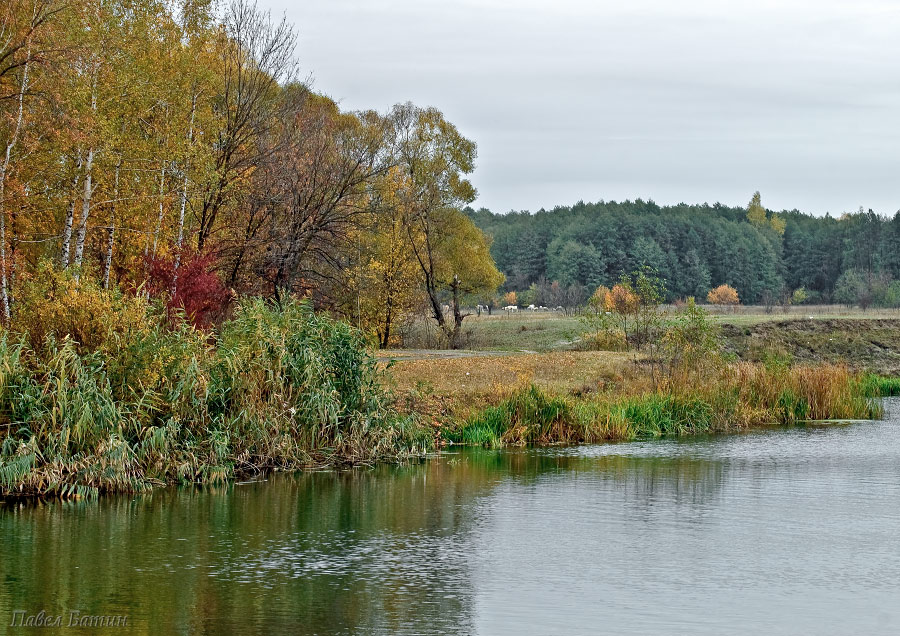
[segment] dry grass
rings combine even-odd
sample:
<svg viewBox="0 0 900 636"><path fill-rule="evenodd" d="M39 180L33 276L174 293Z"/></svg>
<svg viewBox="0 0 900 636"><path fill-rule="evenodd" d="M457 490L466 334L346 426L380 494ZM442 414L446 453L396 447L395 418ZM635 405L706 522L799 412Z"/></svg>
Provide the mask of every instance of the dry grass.
<svg viewBox="0 0 900 636"><path fill-rule="evenodd" d="M496 403L523 387L533 384L543 391L556 395L586 395L611 389L646 385L648 378L635 362L635 354L599 351L595 352L553 352L536 354L501 355L443 359L397 360L386 372L386 384L393 390L400 408L408 412L414 411L435 417L444 416L465 417L474 411Z"/></svg>

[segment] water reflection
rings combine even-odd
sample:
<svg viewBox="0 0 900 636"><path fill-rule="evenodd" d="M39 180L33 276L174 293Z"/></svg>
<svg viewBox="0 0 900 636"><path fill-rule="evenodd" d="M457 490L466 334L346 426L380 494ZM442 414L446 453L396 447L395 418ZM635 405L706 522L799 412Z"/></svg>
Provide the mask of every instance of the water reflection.
<svg viewBox="0 0 900 636"><path fill-rule="evenodd" d="M839 427L774 430L729 437L583 447L447 453L435 460L407 467L273 476L268 481L203 489L175 489L91 503L0 504L0 634L9 631L12 610L128 615L133 633L413 634L418 633L707 633L888 632L900 628L895 607L900 598L900 455L892 420Z"/></svg>

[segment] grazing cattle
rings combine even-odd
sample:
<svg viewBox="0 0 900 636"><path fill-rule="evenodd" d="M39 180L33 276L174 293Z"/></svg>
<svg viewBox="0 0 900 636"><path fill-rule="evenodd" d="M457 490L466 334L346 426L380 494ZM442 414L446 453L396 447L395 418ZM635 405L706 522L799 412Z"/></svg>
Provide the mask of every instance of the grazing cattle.
<svg viewBox="0 0 900 636"><path fill-rule="evenodd" d="M536 308L534 304L529 304L527 308L531 311L535 311Z"/></svg>
<svg viewBox="0 0 900 636"><path fill-rule="evenodd" d="M515 305L509 305L504 307L504 310L508 312L517 312L519 308Z"/></svg>

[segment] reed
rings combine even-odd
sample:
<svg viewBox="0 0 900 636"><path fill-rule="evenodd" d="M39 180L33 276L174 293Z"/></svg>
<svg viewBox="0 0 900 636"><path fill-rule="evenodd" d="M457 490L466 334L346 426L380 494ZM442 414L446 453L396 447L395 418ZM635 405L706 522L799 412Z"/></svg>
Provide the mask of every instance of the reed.
<svg viewBox="0 0 900 636"><path fill-rule="evenodd" d="M239 307L233 318L214 335L185 326L173 329L148 317L146 329L111 332L115 347L105 335L91 352L69 337L57 339L54 332L37 342L26 334L3 333L0 343L0 495L48 495L93 497L102 492L142 491L158 484L185 482L207 483L267 470L403 459L426 452L434 442L431 431L411 416L401 416L389 405L374 358L368 353L362 335L347 324L315 313L306 303L289 302L279 307L254 299Z"/></svg>
<svg viewBox="0 0 900 636"><path fill-rule="evenodd" d="M882 415L880 402L870 399L871 392L863 377L852 373L841 365L802 366L787 368L775 368L751 364L735 364L724 367L698 385L660 389L634 394L607 393L586 399L548 396L534 386L527 387L496 406L475 415L444 435L454 443L499 446L510 444L597 442L607 440L629 440L728 431L769 424L792 424L813 420L873 419Z"/></svg>
<svg viewBox="0 0 900 636"><path fill-rule="evenodd" d="M883 397L896 396L900 395L900 377L894 376L884 376L868 373L861 380L863 394L869 397Z"/></svg>

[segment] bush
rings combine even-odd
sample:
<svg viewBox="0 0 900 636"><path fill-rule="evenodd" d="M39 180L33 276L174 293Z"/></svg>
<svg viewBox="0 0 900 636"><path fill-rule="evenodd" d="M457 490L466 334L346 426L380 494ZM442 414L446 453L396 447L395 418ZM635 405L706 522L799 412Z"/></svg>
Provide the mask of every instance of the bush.
<svg viewBox="0 0 900 636"><path fill-rule="evenodd" d="M740 304L738 293L734 288L726 284L723 284L711 290L710 290L707 296L707 300L710 304L725 305L736 305Z"/></svg>
<svg viewBox="0 0 900 636"><path fill-rule="evenodd" d="M212 256L198 254L192 251L186 250L178 270L178 277L175 296L170 295L175 272L173 258L150 258L147 262L147 290L151 297L161 300L165 306L167 315L172 321L180 312L196 327L207 327L221 321L225 316L233 297L232 291L227 288L212 269L214 263Z"/></svg>
<svg viewBox="0 0 900 636"><path fill-rule="evenodd" d="M120 340L128 340L146 333L152 321L149 317L149 308L146 300L138 296L128 296L117 289L103 290L92 276L84 276L78 279L72 270L57 271L50 262L40 263L33 273L22 278L12 309L11 332L25 336L32 350L41 351L52 341L73 340L79 352L102 351L109 353L115 351Z"/></svg>

